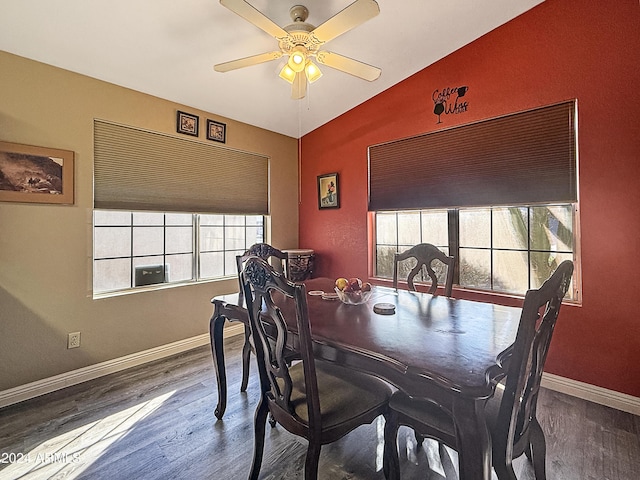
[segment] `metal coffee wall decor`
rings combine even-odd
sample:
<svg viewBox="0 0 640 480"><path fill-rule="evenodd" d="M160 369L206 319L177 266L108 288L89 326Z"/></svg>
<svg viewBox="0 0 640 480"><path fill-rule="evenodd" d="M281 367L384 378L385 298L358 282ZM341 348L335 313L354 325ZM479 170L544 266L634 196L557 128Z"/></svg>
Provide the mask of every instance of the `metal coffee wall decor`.
<svg viewBox="0 0 640 480"><path fill-rule="evenodd" d="M437 124L442 123L441 119L441 115L459 114L468 111L468 101L461 100L469 90L469 86L461 86L459 87L447 87L441 90L437 89L433 92L432 97L434 108L433 112L438 118Z"/></svg>

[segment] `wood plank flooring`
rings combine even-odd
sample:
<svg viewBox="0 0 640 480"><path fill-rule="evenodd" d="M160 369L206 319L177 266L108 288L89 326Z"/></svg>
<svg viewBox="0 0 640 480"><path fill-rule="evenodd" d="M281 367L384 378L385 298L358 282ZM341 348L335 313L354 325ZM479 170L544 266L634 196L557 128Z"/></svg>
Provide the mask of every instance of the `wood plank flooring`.
<svg viewBox="0 0 640 480"><path fill-rule="evenodd" d="M213 413L217 397L210 350L204 347L39 397L0 410L0 480L63 479L154 479L247 479L253 446L252 420L257 398L257 381L255 363L247 393L239 393L241 372L240 357L242 336L227 340L226 347L229 392L228 407L223 420L218 421ZM549 480L636 480L640 478L640 417L544 389L538 402L539 417L547 438L547 476ZM319 478L334 480L376 480L384 478L381 469L383 419L378 419L372 425L361 427L340 441L322 448ZM398 440L403 479L433 480L454 477L457 466L456 453L449 451L451 461L440 462L437 444L427 441L422 449L416 449L411 430L401 427ZM261 479L297 479L301 477L307 442L291 435L280 427L268 428ZM533 470L524 456L514 462L519 480L533 480Z"/></svg>

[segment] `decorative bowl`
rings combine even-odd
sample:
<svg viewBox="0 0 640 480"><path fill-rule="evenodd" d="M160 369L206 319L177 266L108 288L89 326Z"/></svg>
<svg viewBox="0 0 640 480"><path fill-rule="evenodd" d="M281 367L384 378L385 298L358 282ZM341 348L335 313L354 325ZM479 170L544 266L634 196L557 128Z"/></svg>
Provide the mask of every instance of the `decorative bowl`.
<svg viewBox="0 0 640 480"><path fill-rule="evenodd" d="M350 305L359 305L367 302L371 295L373 291L341 291L336 286L335 290L337 294L339 299L345 304Z"/></svg>

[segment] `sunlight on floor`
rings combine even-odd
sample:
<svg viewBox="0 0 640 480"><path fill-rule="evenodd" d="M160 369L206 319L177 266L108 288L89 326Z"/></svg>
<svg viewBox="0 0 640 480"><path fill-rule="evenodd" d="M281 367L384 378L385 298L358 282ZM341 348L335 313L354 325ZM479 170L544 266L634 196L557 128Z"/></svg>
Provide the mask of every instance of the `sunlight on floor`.
<svg viewBox="0 0 640 480"><path fill-rule="evenodd" d="M0 477L4 480L33 480L59 478L71 479L75 478L92 464L113 444L128 434L138 423L157 409L176 392L172 391L143 403L114 414L48 440L28 452L24 452L16 456L8 467L0 472Z"/></svg>
<svg viewBox="0 0 640 480"><path fill-rule="evenodd" d="M434 472L440 475L446 479L446 475L441 461L440 450L438 442L431 439L425 439L422 445L425 451L428 460L429 466Z"/></svg>
<svg viewBox="0 0 640 480"><path fill-rule="evenodd" d="M401 427L399 431L398 442L399 446L404 443L405 447L404 454L409 462L417 466L426 458L428 468L430 472L428 478L439 479L455 479L459 478L457 461L458 461L457 453L432 438L425 438L419 447L417 443L414 431L408 427L406 428Z"/></svg>
<svg viewBox="0 0 640 480"><path fill-rule="evenodd" d="M376 454L376 472L380 472L383 468L384 448L384 432L385 420L383 416L380 416L375 420L376 424L377 441Z"/></svg>

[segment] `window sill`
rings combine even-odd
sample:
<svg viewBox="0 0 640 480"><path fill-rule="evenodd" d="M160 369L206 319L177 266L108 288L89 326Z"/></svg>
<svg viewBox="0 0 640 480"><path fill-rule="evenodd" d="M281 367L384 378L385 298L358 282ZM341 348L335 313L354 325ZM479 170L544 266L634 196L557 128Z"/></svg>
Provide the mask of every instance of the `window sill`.
<svg viewBox="0 0 640 480"><path fill-rule="evenodd" d="M232 280L236 282L235 286L237 287L237 276L232 276L195 281L190 281L156 284L106 292L100 293L89 293L93 300L97 300L141 293L146 293L160 290L164 290L195 285L209 284Z"/></svg>
<svg viewBox="0 0 640 480"><path fill-rule="evenodd" d="M498 292L466 288L454 285L452 295L453 298L476 301L486 303L490 303L498 305L522 307L524 299L524 295L520 295ZM376 278L371 278L370 281L373 284L392 288L392 282L390 279ZM416 283L416 287L419 292L428 292L429 284ZM582 306L581 300L563 300L564 304L576 306ZM407 289L406 282L399 282L400 288ZM438 292L442 291L440 286Z"/></svg>

